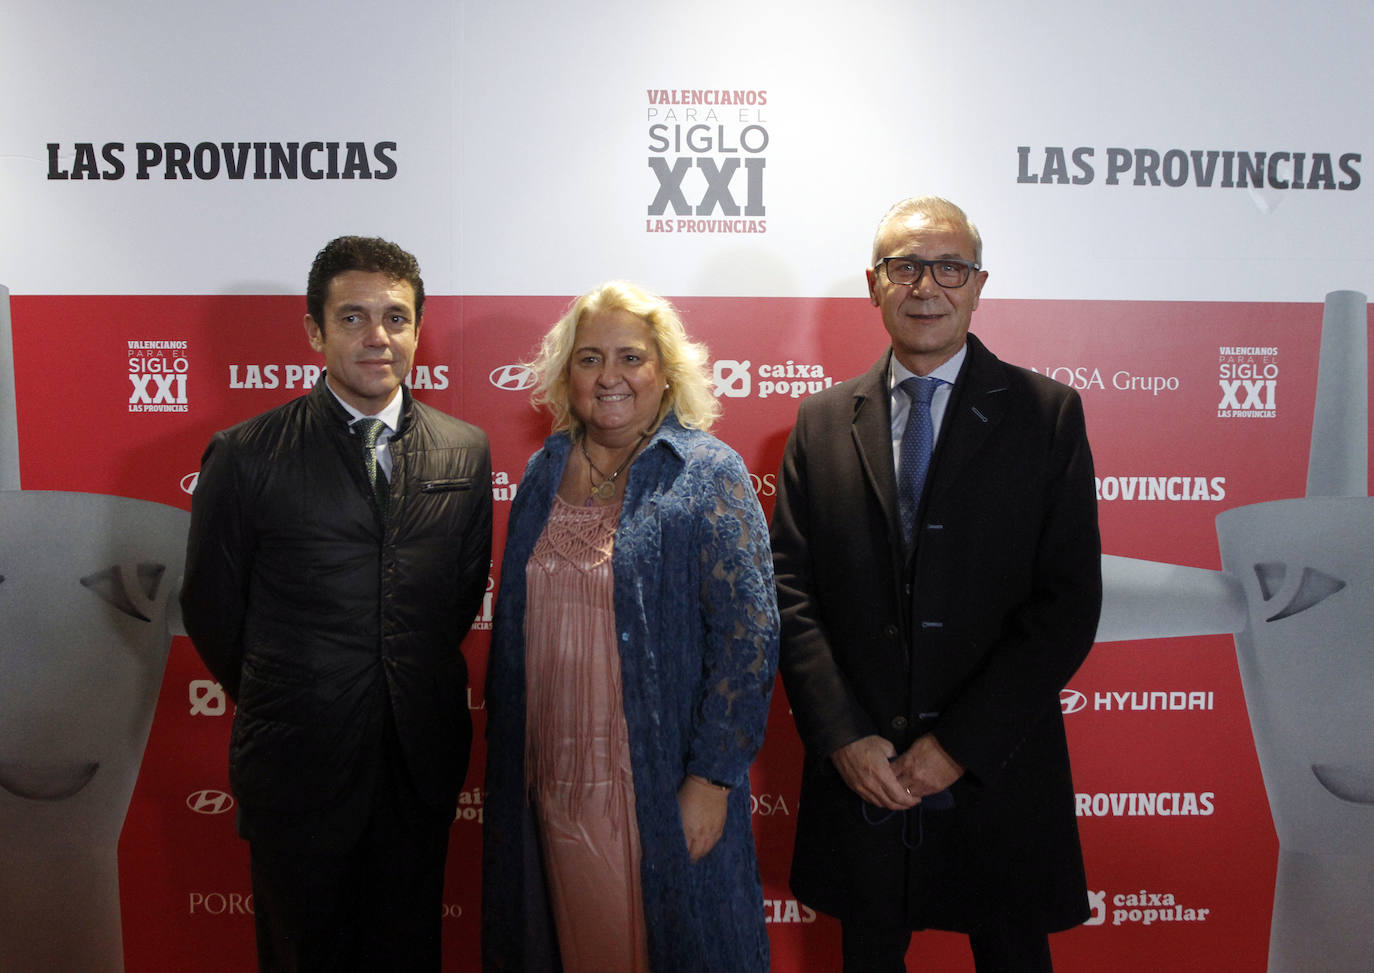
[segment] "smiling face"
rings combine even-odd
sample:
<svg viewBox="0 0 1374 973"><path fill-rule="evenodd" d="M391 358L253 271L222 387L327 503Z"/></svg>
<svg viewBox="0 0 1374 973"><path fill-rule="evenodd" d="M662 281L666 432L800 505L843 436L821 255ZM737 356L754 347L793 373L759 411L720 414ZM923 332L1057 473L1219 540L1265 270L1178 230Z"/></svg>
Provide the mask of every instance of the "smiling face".
<svg viewBox="0 0 1374 973"><path fill-rule="evenodd" d="M869 268L866 274L871 302L879 308L898 360L917 375L926 375L957 353L963 345L988 274L980 269L960 288L946 288L937 284L928 269L914 285L892 285L882 269ZM972 262L976 259L973 239L966 229L947 223L933 221L918 213L895 219L882 230L876 256L910 256L927 260L950 258Z"/></svg>
<svg viewBox="0 0 1374 973"><path fill-rule="evenodd" d="M329 386L340 398L362 412L374 416L392 400L410 370L418 342L419 321L416 317L414 288L408 281L395 279L384 273L350 270L336 276L329 282L324 303L324 321L318 322L307 313L304 324L312 347L324 355Z"/></svg>
<svg viewBox="0 0 1374 973"><path fill-rule="evenodd" d="M589 314L578 326L573 352L569 362L568 386L569 402L573 415L584 424L588 437L602 445L613 448L631 443L656 422L664 392L664 379L660 365L657 344L648 324L624 309Z"/></svg>

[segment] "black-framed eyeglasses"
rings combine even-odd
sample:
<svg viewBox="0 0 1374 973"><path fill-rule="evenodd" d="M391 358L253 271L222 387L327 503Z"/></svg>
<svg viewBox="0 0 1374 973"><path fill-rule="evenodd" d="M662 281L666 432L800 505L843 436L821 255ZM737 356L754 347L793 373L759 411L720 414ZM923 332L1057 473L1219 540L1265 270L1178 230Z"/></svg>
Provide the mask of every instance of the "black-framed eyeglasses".
<svg viewBox="0 0 1374 973"><path fill-rule="evenodd" d="M927 260L909 256L889 256L881 259L875 267L881 266L889 281L895 285L907 285L916 286L928 267L936 284L948 288L959 288L966 284L972 273L980 269L980 264L952 258Z"/></svg>

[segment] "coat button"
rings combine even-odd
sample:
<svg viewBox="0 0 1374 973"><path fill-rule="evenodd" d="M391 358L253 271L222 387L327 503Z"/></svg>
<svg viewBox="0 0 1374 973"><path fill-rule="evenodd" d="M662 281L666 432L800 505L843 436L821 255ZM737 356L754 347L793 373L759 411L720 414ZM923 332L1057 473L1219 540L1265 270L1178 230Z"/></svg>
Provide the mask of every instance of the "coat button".
<svg viewBox="0 0 1374 973"><path fill-rule="evenodd" d="M895 730L904 730L908 724L907 718L901 715L894 717L891 721L891 727Z"/></svg>
<svg viewBox="0 0 1374 973"><path fill-rule="evenodd" d="M883 632L885 636L890 639L894 639L899 635L897 626L893 625L889 625L884 628Z"/></svg>

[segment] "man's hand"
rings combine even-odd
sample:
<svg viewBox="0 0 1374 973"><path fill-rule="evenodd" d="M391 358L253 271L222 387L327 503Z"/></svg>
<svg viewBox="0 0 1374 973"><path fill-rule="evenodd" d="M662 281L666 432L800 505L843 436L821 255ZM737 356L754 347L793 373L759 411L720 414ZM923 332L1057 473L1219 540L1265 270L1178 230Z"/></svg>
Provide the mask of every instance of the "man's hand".
<svg viewBox="0 0 1374 973"><path fill-rule="evenodd" d="M683 822L683 827L690 860L696 862L712 850L722 836L727 816L729 791L699 777L688 775L681 784L677 795Z"/></svg>
<svg viewBox="0 0 1374 973"><path fill-rule="evenodd" d="M943 749L933 734L927 733L916 740L910 748L892 763L891 768L900 785L918 798L945 790L963 775L965 769Z"/></svg>
<svg viewBox="0 0 1374 973"><path fill-rule="evenodd" d="M895 754L895 749L890 741L878 735L870 735L859 739L835 751L830 758L847 786L870 804L890 810L901 810L917 805L920 794L907 790L907 786L894 771L891 761Z"/></svg>

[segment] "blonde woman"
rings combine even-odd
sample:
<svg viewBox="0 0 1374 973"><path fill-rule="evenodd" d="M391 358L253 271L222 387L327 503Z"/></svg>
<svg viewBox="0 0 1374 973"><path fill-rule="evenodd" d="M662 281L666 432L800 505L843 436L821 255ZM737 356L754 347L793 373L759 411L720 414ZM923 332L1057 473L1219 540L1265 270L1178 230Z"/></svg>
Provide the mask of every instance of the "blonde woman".
<svg viewBox="0 0 1374 973"><path fill-rule="evenodd" d="M703 347L690 341L670 303L624 282L611 282L577 299L546 337L536 363L535 403L551 412L553 433L529 462L511 512L488 671L488 746L484 835L483 952L485 969L576 972L767 971L768 948L750 819L749 767L762 741L776 666L778 623L767 528L742 459L707 432L718 412Z"/></svg>

